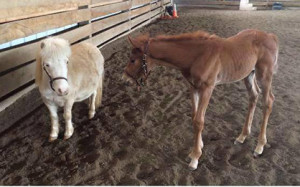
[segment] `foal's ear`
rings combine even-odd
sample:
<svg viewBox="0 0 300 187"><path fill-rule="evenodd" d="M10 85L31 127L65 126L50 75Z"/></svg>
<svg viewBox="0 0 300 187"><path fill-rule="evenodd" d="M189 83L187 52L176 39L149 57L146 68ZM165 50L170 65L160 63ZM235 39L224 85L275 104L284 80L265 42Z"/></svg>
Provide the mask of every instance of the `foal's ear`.
<svg viewBox="0 0 300 187"><path fill-rule="evenodd" d="M131 38L133 37L128 36L128 39L132 45L134 47L138 48L142 46L142 43L137 39Z"/></svg>

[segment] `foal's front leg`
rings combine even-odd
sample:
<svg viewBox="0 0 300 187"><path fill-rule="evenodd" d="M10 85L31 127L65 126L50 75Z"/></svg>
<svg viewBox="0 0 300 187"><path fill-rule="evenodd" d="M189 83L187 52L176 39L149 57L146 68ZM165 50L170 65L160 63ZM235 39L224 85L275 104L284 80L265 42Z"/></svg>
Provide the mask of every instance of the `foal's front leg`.
<svg viewBox="0 0 300 187"><path fill-rule="evenodd" d="M65 140L70 138L72 135L74 131L74 129L72 123L72 108L74 101L72 100L68 100L65 105L64 108L64 116L65 122L66 126L65 124L65 129L64 138Z"/></svg>
<svg viewBox="0 0 300 187"><path fill-rule="evenodd" d="M46 104L47 107L50 113L51 121L51 132L49 138L49 142L51 142L57 139L59 131L59 122L57 112L57 107L56 105Z"/></svg>
<svg viewBox="0 0 300 187"><path fill-rule="evenodd" d="M202 138L202 133L204 126L204 120L206 109L208 105L213 89L213 86L210 86L202 85L198 92L199 100L198 104L197 111L193 119L194 133L194 146L192 151L189 156L192 159L189 165L189 169L193 170L197 169L198 163L198 161L202 154L203 143ZM197 107L197 103L195 103L196 105Z"/></svg>

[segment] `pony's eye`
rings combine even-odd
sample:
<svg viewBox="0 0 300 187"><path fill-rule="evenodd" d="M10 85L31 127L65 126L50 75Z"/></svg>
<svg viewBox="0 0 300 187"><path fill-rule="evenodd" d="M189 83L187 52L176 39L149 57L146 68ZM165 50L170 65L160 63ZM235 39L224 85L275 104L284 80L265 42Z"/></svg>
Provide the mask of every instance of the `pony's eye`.
<svg viewBox="0 0 300 187"><path fill-rule="evenodd" d="M45 64L46 68L47 67L51 66L49 64Z"/></svg>
<svg viewBox="0 0 300 187"><path fill-rule="evenodd" d="M65 62L68 64L69 62L70 61Z"/></svg>
<svg viewBox="0 0 300 187"><path fill-rule="evenodd" d="M136 60L131 60L131 63L134 63L135 61Z"/></svg>

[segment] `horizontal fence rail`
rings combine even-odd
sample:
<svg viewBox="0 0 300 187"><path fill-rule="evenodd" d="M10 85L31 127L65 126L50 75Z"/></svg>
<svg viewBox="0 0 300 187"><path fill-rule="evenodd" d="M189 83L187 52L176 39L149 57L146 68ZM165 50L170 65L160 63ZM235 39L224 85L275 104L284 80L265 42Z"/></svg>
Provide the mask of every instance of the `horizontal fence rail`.
<svg viewBox="0 0 300 187"><path fill-rule="evenodd" d="M226 9L239 10L240 0L174 0L174 3L178 4L178 6L185 6L187 7L192 6L204 8L222 9ZM273 4L277 2L281 3L283 7L288 9L291 8L300 8L300 1L298 0L250 0L249 3L253 4L254 7L257 7L257 10L268 10L272 9Z"/></svg>
<svg viewBox="0 0 300 187"><path fill-rule="evenodd" d="M35 60L37 50L41 40L49 36L58 36L67 39L72 45L84 41L91 42L99 47L103 47L110 42L133 31L133 30L149 23L160 16L164 10L164 6L170 4L171 0L51 0L30 0L26 1L14 0L0 0L1 7L0 8L0 112L4 110L18 98L34 89Z"/></svg>

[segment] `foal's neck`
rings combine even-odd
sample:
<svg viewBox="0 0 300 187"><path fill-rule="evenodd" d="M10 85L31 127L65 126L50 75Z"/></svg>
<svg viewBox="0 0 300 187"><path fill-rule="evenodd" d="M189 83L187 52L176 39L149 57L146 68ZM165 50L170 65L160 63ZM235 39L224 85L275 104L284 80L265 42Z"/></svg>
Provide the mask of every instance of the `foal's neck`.
<svg viewBox="0 0 300 187"><path fill-rule="evenodd" d="M148 55L151 57L151 61L156 65L171 67L183 71L181 70L189 69L191 60L189 58L189 52L190 46L185 43L186 42L170 41L163 41L155 40L155 39L149 43Z"/></svg>

